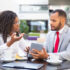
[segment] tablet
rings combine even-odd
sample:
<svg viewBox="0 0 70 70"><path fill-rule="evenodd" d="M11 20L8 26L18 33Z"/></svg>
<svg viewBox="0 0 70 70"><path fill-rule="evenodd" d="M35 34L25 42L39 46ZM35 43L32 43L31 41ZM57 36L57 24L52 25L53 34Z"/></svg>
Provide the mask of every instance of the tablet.
<svg viewBox="0 0 70 70"><path fill-rule="evenodd" d="M38 53L33 52L32 49L37 49L35 50L41 51L43 49L43 45L41 44L36 43L32 43L30 48L29 52L32 52L36 54ZM28 58L32 58L32 55L30 54L28 54Z"/></svg>

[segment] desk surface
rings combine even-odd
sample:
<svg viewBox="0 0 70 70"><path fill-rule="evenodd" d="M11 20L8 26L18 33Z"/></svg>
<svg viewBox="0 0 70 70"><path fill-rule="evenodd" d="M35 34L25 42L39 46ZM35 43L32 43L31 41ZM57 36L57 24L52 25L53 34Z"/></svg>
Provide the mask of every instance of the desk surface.
<svg viewBox="0 0 70 70"><path fill-rule="evenodd" d="M42 61L41 59L39 62L38 60L33 61L33 63L41 63L41 64L44 64L44 66L41 69L38 70L67 70L68 69L69 70L70 69L70 62L69 61L64 61L61 65L52 65L47 63L46 61ZM1 65L6 63L0 63L0 70L30 70L30 69L17 69L17 68L6 68L6 67L3 67ZM31 61L18 61L18 62L31 62ZM32 70L32 69L31 69Z"/></svg>

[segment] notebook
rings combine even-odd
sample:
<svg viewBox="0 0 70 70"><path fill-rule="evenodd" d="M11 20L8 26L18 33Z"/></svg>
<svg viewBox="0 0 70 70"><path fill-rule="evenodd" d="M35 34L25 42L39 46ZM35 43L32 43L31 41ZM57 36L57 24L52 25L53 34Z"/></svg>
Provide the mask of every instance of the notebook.
<svg viewBox="0 0 70 70"><path fill-rule="evenodd" d="M12 62L10 63L5 64L1 65L4 67L17 68L30 69L38 69L42 67L43 65L44 64L32 63L18 62Z"/></svg>

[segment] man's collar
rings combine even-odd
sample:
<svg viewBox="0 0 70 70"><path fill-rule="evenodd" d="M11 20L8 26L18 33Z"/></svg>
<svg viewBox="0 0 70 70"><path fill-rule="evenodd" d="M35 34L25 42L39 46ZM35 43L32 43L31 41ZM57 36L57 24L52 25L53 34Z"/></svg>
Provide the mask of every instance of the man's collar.
<svg viewBox="0 0 70 70"><path fill-rule="evenodd" d="M65 25L63 28L58 31L60 35L62 33L65 27Z"/></svg>

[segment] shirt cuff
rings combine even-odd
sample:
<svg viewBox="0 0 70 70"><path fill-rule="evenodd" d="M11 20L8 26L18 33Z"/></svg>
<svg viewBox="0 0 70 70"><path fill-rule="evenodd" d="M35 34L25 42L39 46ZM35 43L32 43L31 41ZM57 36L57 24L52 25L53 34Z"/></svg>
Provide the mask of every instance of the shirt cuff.
<svg viewBox="0 0 70 70"><path fill-rule="evenodd" d="M9 48L6 43L2 45L0 45L0 49L5 49Z"/></svg>

